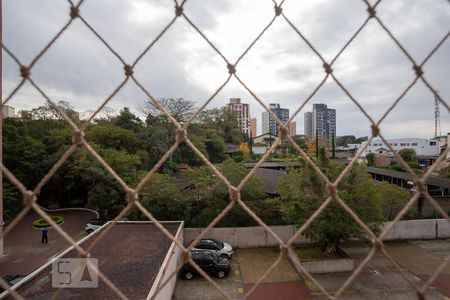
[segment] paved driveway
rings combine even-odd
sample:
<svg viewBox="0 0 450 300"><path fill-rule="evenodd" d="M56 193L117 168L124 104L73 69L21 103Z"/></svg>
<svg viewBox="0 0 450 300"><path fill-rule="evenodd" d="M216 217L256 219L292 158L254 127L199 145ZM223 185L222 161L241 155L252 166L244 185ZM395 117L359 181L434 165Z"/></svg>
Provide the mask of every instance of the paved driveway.
<svg viewBox="0 0 450 300"><path fill-rule="evenodd" d="M41 231L33 228L32 221L39 217L33 212L29 212L13 229L4 239L4 250L6 255L0 258L0 276L3 276L12 274L27 275L44 264L48 259L69 247L71 245L65 240L53 229L49 229L48 236L48 244L41 244ZM87 210L64 210L56 212L49 212L49 214L56 214L64 217L64 223L60 226L76 241L86 235L84 229L87 222L91 219L97 217L95 213Z"/></svg>
<svg viewBox="0 0 450 300"><path fill-rule="evenodd" d="M410 284L388 260L382 255L377 253L365 267L348 289L342 294L341 299L417 299L417 294ZM410 280L418 286L422 286L428 277L421 276L418 272L432 271L442 259L434 255L430 251L411 242L401 241L403 242L390 242L385 244L386 250L402 268ZM351 272L341 272L343 273L314 274L314 278L324 287L326 291L332 295L337 291L351 274ZM346 253L350 256L355 259L356 266L366 257L371 248L363 244L351 244L343 247ZM443 300L450 296L445 293L444 288L440 288L436 282L434 285L426 291L426 295L427 299ZM327 299L326 295L316 286L307 279L306 282L314 299ZM423 241L423 245L432 248L436 248L436 243L441 244L442 241L431 240L427 241ZM441 275L438 279L446 281L441 283L442 287L450 283ZM446 247L450 247L450 241L446 241L439 248Z"/></svg>
<svg viewBox="0 0 450 300"><path fill-rule="evenodd" d="M391 299L396 300L417 299L417 294L410 284L388 260L382 254L376 254L346 291L341 295L340 299L361 299L370 300ZM434 269L450 252L450 240L430 240L426 241L386 243L386 249L395 259L412 282L419 286L424 284ZM256 300L281 299L327 299L327 295L305 276L300 277L294 270L289 261L283 258L278 265L257 287L248 299ZM224 280L215 280L218 284L226 290L232 299L240 298L251 289L277 258L279 253L278 248L254 248L252 249L237 249L233 258L233 270L231 276ZM217 290L204 279L198 279L194 281L178 280L175 292L175 299L224 299ZM343 284L352 272L342 272L340 273L313 274L314 278L318 281L329 294L333 295ZM450 298L450 275L444 272L426 292L427 299L438 300L445 300ZM368 245L361 243L349 244L343 247L346 253L355 260L356 266L363 261L371 249Z"/></svg>
<svg viewBox="0 0 450 300"><path fill-rule="evenodd" d="M236 249L232 261L232 270L229 276L224 279L216 279L212 277L218 285L222 287L228 294L233 299L241 298L248 292L273 263L277 259L279 252L278 248L254 248L250 249ZM273 299L293 300L294 299L310 299L308 288L301 280L288 260L285 257L277 266L257 287L247 299L256 299L260 300ZM175 290L175 299L181 300L208 299L226 299L216 288L203 278L197 278L190 281L179 279Z"/></svg>

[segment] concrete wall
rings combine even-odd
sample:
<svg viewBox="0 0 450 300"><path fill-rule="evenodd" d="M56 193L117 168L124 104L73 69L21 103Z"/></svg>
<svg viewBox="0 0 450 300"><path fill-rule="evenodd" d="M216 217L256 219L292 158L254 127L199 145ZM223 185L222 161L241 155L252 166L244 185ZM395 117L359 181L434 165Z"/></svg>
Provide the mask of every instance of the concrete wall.
<svg viewBox="0 0 450 300"><path fill-rule="evenodd" d="M344 272L348 272L354 270L354 260L350 258L342 258L344 259L312 260L303 260L302 265L308 272L313 273L325 273Z"/></svg>
<svg viewBox="0 0 450 300"><path fill-rule="evenodd" d="M160 271L157 276L150 292L147 299L151 299L155 292L157 295L152 299L161 300L171 299L173 294L177 279L177 273L169 279L170 275L176 271L178 265L181 263L182 251L173 241L168 252L162 264ZM184 231L183 224L179 226L180 228L175 237L182 245L183 243ZM160 288L168 279L169 281L161 288Z"/></svg>
<svg viewBox="0 0 450 300"><path fill-rule="evenodd" d="M270 233L265 231L263 227L256 226L256 227L216 228L210 230L206 236L207 238L211 238L226 242L230 244L234 247L242 248L261 247L278 246L279 244L275 238ZM280 237L283 242L287 242L294 234L294 226L290 225L283 225L281 226L270 226L271 229ZM186 245L196 238L204 228L185 228L184 235L185 245ZM295 240L295 244L307 244L313 242L301 236Z"/></svg>
<svg viewBox="0 0 450 300"><path fill-rule="evenodd" d="M226 242L230 244L234 247L243 248L279 246L279 243L270 233L265 231L262 227L238 227L234 228L212 228L205 237L212 238ZM432 219L428 220L411 220L399 221L387 235L385 240L408 239L423 239L450 238L450 223L444 219ZM291 225L284 225L282 226L270 226L274 233L278 235L282 241L286 243L298 229ZM203 228L184 228L184 240L186 245L196 238L201 232ZM312 241L302 236L295 239L295 244L311 244Z"/></svg>
<svg viewBox="0 0 450 300"><path fill-rule="evenodd" d="M450 222L444 219L430 219L426 220L411 220L399 221L387 235L385 240L397 240L420 239L427 239L446 238L450 238ZM390 223L386 223L385 226L386 226Z"/></svg>
<svg viewBox="0 0 450 300"><path fill-rule="evenodd" d="M423 199L418 199L421 201L422 205L421 210L422 216L426 217L430 217L431 216L435 213L435 209L433 205L427 200ZM450 212L450 197L446 196L445 197L433 196L434 199L440 206L445 212Z"/></svg>

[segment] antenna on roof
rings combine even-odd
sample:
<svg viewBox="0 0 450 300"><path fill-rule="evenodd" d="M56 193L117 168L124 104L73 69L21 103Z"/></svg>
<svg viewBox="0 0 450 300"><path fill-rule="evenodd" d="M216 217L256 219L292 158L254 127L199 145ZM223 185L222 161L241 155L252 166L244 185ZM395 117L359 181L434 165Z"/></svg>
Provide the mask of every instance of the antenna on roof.
<svg viewBox="0 0 450 300"><path fill-rule="evenodd" d="M439 103L439 98L438 96L439 92L437 89L435 92L435 103L434 107L435 109L435 138L437 138L439 133L439 136L441 136L440 116Z"/></svg>

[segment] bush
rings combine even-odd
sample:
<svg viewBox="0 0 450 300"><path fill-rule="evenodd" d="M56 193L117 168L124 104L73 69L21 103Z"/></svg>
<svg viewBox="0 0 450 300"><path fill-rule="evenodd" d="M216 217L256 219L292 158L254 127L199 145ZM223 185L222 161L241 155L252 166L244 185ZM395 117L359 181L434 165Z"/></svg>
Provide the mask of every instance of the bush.
<svg viewBox="0 0 450 300"><path fill-rule="evenodd" d="M39 229L48 227L52 227L51 226L46 220L42 218L37 218L39 219L35 219L32 223L34 227ZM49 217L57 224L61 224L64 222L64 218L61 216L54 215Z"/></svg>
<svg viewBox="0 0 450 300"><path fill-rule="evenodd" d="M392 165L391 168L393 170L403 172L404 170L402 166L398 164L394 164L396 165Z"/></svg>
<svg viewBox="0 0 450 300"><path fill-rule="evenodd" d="M413 169L421 169L420 165L416 162L410 162L412 161L408 162L408 165Z"/></svg>

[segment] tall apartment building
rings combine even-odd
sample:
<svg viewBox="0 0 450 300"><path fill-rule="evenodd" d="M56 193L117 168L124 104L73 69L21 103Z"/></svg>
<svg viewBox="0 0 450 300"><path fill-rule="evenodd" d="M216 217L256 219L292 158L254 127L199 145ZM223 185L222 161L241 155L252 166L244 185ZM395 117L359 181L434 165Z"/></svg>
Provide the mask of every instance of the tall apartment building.
<svg viewBox="0 0 450 300"><path fill-rule="evenodd" d="M274 118L270 116L268 112L263 112L262 115L262 134L270 132L270 133L274 135L278 135L279 130L279 126L276 122ZM288 121L289 117L289 109L283 108L280 107L280 104L275 103L271 103L270 105L269 103L269 108L279 119L282 123L286 123Z"/></svg>
<svg viewBox="0 0 450 300"><path fill-rule="evenodd" d="M257 119L255 118L251 118L251 135L252 137L256 137L257 135Z"/></svg>
<svg viewBox="0 0 450 300"><path fill-rule="evenodd" d="M242 131L243 132L250 136L251 130L251 125L249 109L249 104L245 103L241 103L241 99L239 98L230 98L230 102L226 106L227 108L235 113L237 117L238 123Z"/></svg>
<svg viewBox="0 0 450 300"><path fill-rule="evenodd" d="M304 133L307 139L313 139L312 121L312 112L305 112L304 115Z"/></svg>
<svg viewBox="0 0 450 300"><path fill-rule="evenodd" d="M331 147L332 143L336 136L336 110L327 108L327 104L313 104L313 111L305 114L305 134L308 138L313 139L318 139L321 144Z"/></svg>
<svg viewBox="0 0 450 300"><path fill-rule="evenodd" d="M290 136L294 136L297 135L297 129L295 128L297 128L296 124L297 126L296 122L292 121L290 124L289 129L289 134Z"/></svg>

